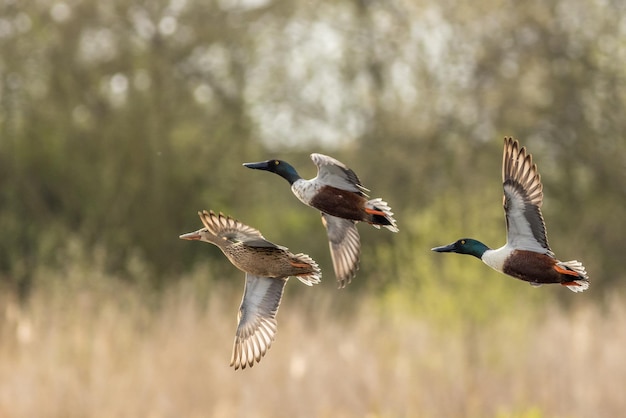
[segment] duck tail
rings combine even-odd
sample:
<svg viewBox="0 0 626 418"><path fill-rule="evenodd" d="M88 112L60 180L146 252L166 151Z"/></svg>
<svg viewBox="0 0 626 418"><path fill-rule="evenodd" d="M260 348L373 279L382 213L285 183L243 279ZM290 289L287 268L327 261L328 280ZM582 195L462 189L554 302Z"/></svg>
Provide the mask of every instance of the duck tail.
<svg viewBox="0 0 626 418"><path fill-rule="evenodd" d="M321 277L322 275L321 270L316 262L312 258L305 254L299 253L294 256L297 262L309 265L313 271L311 272L296 275L297 278L303 283L308 286L311 286L315 284L319 284L321 281Z"/></svg>
<svg viewBox="0 0 626 418"><path fill-rule="evenodd" d="M399 230L393 217L393 213L387 203L380 198L376 198L366 202L365 206L365 210L368 215L367 222L379 229L382 226L393 232L398 232Z"/></svg>
<svg viewBox="0 0 626 418"><path fill-rule="evenodd" d="M565 262L559 262L556 264L557 270L565 276L563 281L561 284L574 292L583 292L589 288L589 277L582 263L576 260L572 260Z"/></svg>

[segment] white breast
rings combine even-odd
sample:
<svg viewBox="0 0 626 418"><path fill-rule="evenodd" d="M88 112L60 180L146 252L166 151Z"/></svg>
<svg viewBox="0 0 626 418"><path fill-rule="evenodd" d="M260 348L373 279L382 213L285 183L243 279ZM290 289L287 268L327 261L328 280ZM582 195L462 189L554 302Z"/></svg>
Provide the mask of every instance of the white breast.
<svg viewBox="0 0 626 418"><path fill-rule="evenodd" d="M507 245L494 250L487 250L481 258L483 262L489 266L497 271L502 272L504 263L508 257L508 256L515 250Z"/></svg>
<svg viewBox="0 0 626 418"><path fill-rule="evenodd" d="M311 200L312 200L322 186L318 183L311 180L299 179L292 184L291 189L295 196L302 202L307 205L310 205Z"/></svg>

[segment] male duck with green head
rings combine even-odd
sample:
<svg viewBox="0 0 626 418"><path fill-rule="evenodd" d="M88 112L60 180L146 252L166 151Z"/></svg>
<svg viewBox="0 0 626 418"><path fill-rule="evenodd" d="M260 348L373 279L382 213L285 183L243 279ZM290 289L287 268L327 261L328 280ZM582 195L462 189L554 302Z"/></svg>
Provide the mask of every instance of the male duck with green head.
<svg viewBox="0 0 626 418"><path fill-rule="evenodd" d="M275 173L288 181L295 196L303 203L321 211L322 221L327 231L334 270L341 289L346 286L356 274L360 257L360 238L355 222L366 222L377 228L383 227L393 232L399 232L390 206L380 198L369 199L366 193L368 189L363 186L355 172L336 159L322 154L314 153L310 157L318 169L317 177L309 180L303 179L291 164L281 160L273 160L242 164L248 168L263 170Z"/></svg>
<svg viewBox="0 0 626 418"><path fill-rule="evenodd" d="M575 292L581 292L589 288L589 279L583 264L576 260L563 262L556 259L548 244L544 220L540 209L543 197L542 185L537 167L532 161L532 156L512 138L508 137L504 139L503 170L504 205L507 230L507 243L500 248L493 250L481 242L470 238L463 238L449 245L433 248L437 252L452 252L475 256L497 271L528 282L535 286L551 283L558 283Z"/></svg>

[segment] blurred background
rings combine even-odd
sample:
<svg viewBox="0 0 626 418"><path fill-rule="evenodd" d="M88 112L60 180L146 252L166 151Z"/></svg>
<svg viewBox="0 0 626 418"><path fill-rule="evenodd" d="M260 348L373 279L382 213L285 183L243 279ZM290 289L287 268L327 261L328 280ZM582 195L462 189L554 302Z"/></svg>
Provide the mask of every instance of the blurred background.
<svg viewBox="0 0 626 418"><path fill-rule="evenodd" d="M626 411L626 319L623 253L626 246L626 3L614 0L503 1L349 0L314 2L279 0L66 0L0 0L0 417L43 417L615 417ZM308 289L292 279L278 314L279 333L269 354L255 368L235 372L228 365L244 278L215 247L178 240L178 234L199 229L198 209L221 211L261 230L267 239L314 257L324 270L323 284ZM430 248L468 236L497 248L505 242L501 179L502 137L515 136L531 151L542 175L545 196L543 210L551 246L561 260L582 260L593 282L589 291L577 295L557 285L538 288L499 274L473 258L431 253ZM347 289L337 290L320 214L297 201L282 178L242 167L243 162L280 158L293 164L305 179L316 175L310 152L330 154L355 170L373 197L382 197L394 209L400 234L361 225L362 259L359 275Z"/></svg>

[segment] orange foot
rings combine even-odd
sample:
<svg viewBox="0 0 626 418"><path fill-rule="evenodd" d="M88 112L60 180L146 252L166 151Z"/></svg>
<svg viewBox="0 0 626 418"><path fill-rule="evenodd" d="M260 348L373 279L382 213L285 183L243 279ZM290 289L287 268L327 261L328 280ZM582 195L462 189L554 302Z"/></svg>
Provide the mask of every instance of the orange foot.
<svg viewBox="0 0 626 418"><path fill-rule="evenodd" d="M580 286L582 285L578 283L573 281L569 281L571 282L561 282L560 284L563 286Z"/></svg>
<svg viewBox="0 0 626 418"><path fill-rule="evenodd" d="M553 268L559 273L562 274L579 277L579 274L574 271L563 268L555 264Z"/></svg>
<svg viewBox="0 0 626 418"><path fill-rule="evenodd" d="M365 212L369 214L382 216L385 217L385 213L382 211L374 209L366 208L365 207Z"/></svg>

